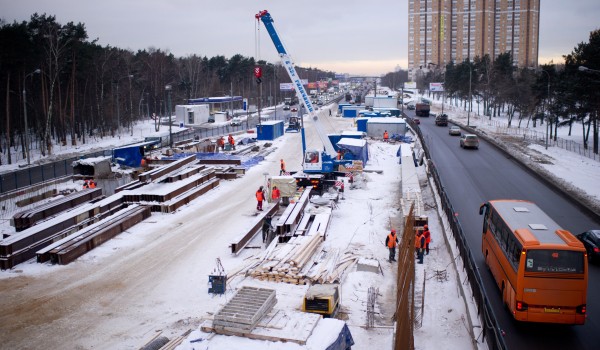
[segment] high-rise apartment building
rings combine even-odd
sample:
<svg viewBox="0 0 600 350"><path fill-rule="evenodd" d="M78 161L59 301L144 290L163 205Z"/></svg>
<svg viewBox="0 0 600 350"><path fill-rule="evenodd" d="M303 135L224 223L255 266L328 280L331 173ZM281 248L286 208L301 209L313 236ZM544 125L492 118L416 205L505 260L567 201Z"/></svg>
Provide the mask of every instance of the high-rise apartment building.
<svg viewBox="0 0 600 350"><path fill-rule="evenodd" d="M538 61L540 0L409 0L409 24L408 55L409 71L414 73L416 69L425 68L431 63L441 67L452 61L457 63L487 54L493 59L502 53L512 52L514 64L521 67L536 66Z"/></svg>

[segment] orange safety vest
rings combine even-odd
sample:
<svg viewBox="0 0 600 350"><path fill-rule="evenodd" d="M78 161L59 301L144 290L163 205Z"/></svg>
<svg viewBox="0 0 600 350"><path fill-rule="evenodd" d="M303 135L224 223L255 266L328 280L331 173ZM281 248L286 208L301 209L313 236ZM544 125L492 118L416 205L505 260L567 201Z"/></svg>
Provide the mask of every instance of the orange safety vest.
<svg viewBox="0 0 600 350"><path fill-rule="evenodd" d="M383 136L384 140L386 140L390 137L389 136L388 132L384 132Z"/></svg>
<svg viewBox="0 0 600 350"><path fill-rule="evenodd" d="M425 238L427 244L430 243L431 239L430 235L430 231L429 230L425 230L423 234Z"/></svg>
<svg viewBox="0 0 600 350"><path fill-rule="evenodd" d="M396 238L397 238L395 234L390 233L388 236L388 248L395 248L396 246Z"/></svg>
<svg viewBox="0 0 600 350"><path fill-rule="evenodd" d="M273 189L272 195L272 199L276 200L280 198L280 191L277 187L277 189Z"/></svg>
<svg viewBox="0 0 600 350"><path fill-rule="evenodd" d="M90 181L89 186L89 188L96 188L96 185L94 181Z"/></svg>
<svg viewBox="0 0 600 350"><path fill-rule="evenodd" d="M422 248L423 248L422 241L422 237L423 239L422 232L420 235L420 230L418 234L417 232L415 243L415 248L419 249Z"/></svg>
<svg viewBox="0 0 600 350"><path fill-rule="evenodd" d="M230 136L228 139L230 145L234 145L235 143L234 138Z"/></svg>
<svg viewBox="0 0 600 350"><path fill-rule="evenodd" d="M282 170L286 171L285 170L285 163L282 159L280 162L281 171Z"/></svg>
<svg viewBox="0 0 600 350"><path fill-rule="evenodd" d="M263 201L264 199L263 195L263 191L259 190L256 193L256 197L257 201Z"/></svg>

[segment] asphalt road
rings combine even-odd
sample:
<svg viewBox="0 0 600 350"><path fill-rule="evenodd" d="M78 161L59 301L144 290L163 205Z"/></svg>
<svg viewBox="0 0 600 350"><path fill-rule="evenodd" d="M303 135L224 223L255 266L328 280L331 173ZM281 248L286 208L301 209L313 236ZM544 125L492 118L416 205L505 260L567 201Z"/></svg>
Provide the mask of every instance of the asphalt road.
<svg viewBox="0 0 600 350"><path fill-rule="evenodd" d="M600 222L581 210L577 205L549 186L538 177L525 169L516 161L487 142L480 140L479 150L459 148L459 136L448 136L448 128L435 126L433 118L420 118L422 130L433 161L468 241L471 250L479 268L488 295L494 306L494 311L501 327L506 332L505 339L508 349L597 349L600 342L600 282L600 269L598 265L590 264L589 273L587 307L588 317L584 326L566 326L522 323L514 321L507 310L502 306L500 292L485 265L481 250L482 217L478 213L479 206L485 201L493 199L521 199L533 201L539 206L564 228L575 234L594 228L600 227ZM411 117L415 112L404 110Z"/></svg>

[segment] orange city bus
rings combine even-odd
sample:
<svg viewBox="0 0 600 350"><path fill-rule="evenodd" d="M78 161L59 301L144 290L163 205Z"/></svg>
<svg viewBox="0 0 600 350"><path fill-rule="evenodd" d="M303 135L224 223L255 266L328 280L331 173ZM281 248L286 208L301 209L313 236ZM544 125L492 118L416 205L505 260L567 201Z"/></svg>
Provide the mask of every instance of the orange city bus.
<svg viewBox="0 0 600 350"><path fill-rule="evenodd" d="M521 200L492 200L480 206L480 215L484 215L482 243L482 251L485 261L501 291L503 301L517 321L583 325L586 318L586 301L588 274L587 256L584 246L568 231L564 230L534 203Z"/></svg>

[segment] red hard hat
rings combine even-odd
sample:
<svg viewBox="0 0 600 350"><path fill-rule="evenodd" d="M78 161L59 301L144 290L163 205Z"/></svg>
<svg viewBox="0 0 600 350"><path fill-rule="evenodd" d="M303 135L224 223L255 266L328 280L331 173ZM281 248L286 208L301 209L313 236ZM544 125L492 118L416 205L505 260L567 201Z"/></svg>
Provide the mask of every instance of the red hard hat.
<svg viewBox="0 0 600 350"><path fill-rule="evenodd" d="M396 233L396 231L397 230L393 229L392 228L391 233Z"/></svg>
<svg viewBox="0 0 600 350"><path fill-rule="evenodd" d="M428 227L428 225L424 225L424 228L427 229Z"/></svg>

